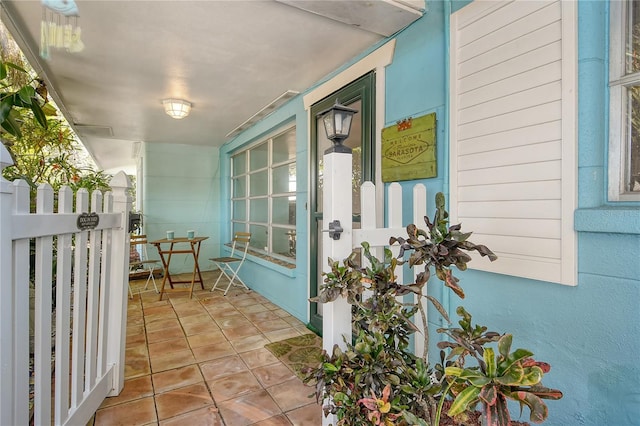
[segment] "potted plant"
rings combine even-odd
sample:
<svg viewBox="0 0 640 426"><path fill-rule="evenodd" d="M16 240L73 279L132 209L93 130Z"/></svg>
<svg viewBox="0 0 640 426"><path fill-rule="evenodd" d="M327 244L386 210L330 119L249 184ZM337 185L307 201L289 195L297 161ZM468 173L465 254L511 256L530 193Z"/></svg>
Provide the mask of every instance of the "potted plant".
<svg viewBox="0 0 640 426"><path fill-rule="evenodd" d="M540 405L538 398L560 398L562 393L542 388L539 380L548 369L546 364L533 361L529 351L519 349L511 353L511 336L486 331L486 327L471 326L471 316L461 307L457 312L462 315L461 328L449 328L437 330L450 337L450 341L441 342L441 363L430 368L425 355L417 356L410 349L410 339L419 329L411 319L417 317L422 321L426 349L429 341L426 318L421 299L426 298L450 324L448 315L437 299L422 292L433 271L437 278L463 299L465 295L453 268L464 271L471 258L467 252L473 250L493 261L498 257L486 247L469 242L470 233L462 233L460 225L449 226L444 196L440 192L436 196L436 212L432 222L425 216L426 229L422 230L412 224L406 227L408 236L390 238L390 244L400 244L400 255L396 258L385 248L383 261L372 255L368 243L362 243L362 253L370 266L360 267L355 253L340 263L329 258L330 271L324 274L324 284L314 302L327 304L343 296L352 306L354 341L345 341L345 351L335 346L330 354L323 351L323 360L319 367L309 372L305 381L316 383L316 399L324 401L323 412L337 415L337 425L369 424L380 425L440 425L446 418L447 424L468 424L478 403L482 402L486 409L484 419L489 425L510 425L510 419L505 400L511 398L531 408L531 420L537 422L546 419L546 406ZM404 285L396 282L395 268L407 262L410 267L424 265L413 284ZM416 294L415 302L407 302L398 296ZM477 366L465 364L468 357L478 362ZM498 355L489 345L498 342Z"/></svg>

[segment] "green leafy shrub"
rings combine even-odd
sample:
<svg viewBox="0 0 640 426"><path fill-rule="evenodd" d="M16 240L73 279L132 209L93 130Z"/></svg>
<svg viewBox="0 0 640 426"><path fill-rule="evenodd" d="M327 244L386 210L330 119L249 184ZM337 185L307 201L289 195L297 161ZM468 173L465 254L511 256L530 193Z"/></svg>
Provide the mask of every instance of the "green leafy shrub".
<svg viewBox="0 0 640 426"><path fill-rule="evenodd" d="M400 244L400 257L395 259L389 249L384 249L384 257L381 261L371 254L369 244L362 242L362 253L369 266L361 267L354 252L341 263L329 259L330 272L324 273L324 284L312 302L329 303L343 296L352 307L354 341L345 341L345 349L334 346L331 354L323 351L323 362L309 373L304 381L316 383L316 399L324 401L323 412L337 415L337 426L361 424L388 425L439 425L445 400L449 400L449 424L465 424L478 403L484 403L488 425L505 426L511 424L505 398L514 399L531 408L531 421L546 420L546 407L539 399L556 399L562 396L561 392L541 387L540 380L549 365L533 361L531 352L521 349L510 352L511 336L486 331L486 327L471 325L471 316L463 308L459 308L461 328L444 328L437 331L450 337L451 341L440 342L442 362L431 368L426 361L426 353L419 357L412 353L409 346L410 339L419 329L411 319L417 316L422 322L426 349L429 341L426 314L422 305L422 298L429 300L450 324L446 311L437 300L423 292L433 270L437 278L463 299L464 295L453 267L463 272L471 259L467 251L476 251L492 261L498 257L486 247L469 242L470 233L462 233L460 225L449 226L444 194L436 194L436 212L432 222L425 216L426 231L412 224L406 227L408 238L392 237L389 244ZM405 285L396 282L395 268L407 262L411 268L423 264L424 270L417 275L416 282ZM415 294L414 302L404 303L400 295ZM478 366L464 366L467 356L476 359ZM498 341L498 357L489 345Z"/></svg>

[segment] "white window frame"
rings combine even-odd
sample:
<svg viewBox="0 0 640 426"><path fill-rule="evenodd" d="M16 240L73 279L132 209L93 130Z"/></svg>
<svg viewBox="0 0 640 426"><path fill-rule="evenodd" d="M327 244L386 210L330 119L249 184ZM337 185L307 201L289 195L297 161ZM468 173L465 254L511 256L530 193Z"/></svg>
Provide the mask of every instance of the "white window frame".
<svg viewBox="0 0 640 426"><path fill-rule="evenodd" d="M609 94L610 98L609 113L609 141L608 164L608 200L613 202L624 201L640 201L640 193L628 191L626 185L628 169L630 141L629 136L627 114L627 87L634 85L640 85L640 72L626 75L626 63L625 59L626 49L626 36L628 17L628 1L612 0L610 4L610 21Z"/></svg>
<svg viewBox="0 0 640 426"><path fill-rule="evenodd" d="M235 225L244 224L245 232L250 232L251 225L266 226L268 231L267 245L264 249L251 246L252 251L253 250L292 264L296 264L296 257L291 257L283 256L273 252L272 236L274 228L283 229L287 229L294 232L296 231L296 225L274 224L272 220L273 198L277 198L285 196L292 197L297 200L297 190L285 193L274 193L272 178L272 169L293 164L295 167L296 161L296 155L292 158L278 163L274 163L273 158L273 147L274 139L281 135L291 131L296 131L296 126L292 125L277 130L268 136L259 140L247 147L237 151L231 155L229 160L231 164L230 182L231 206L231 231L233 235ZM250 190L250 174L267 170L267 178L268 180L266 196L251 196L249 192ZM268 150L267 166L259 169L250 170L250 151L266 143ZM251 212L250 208L251 200L259 199L266 198L268 211L266 222L257 222L251 220ZM246 189L247 193L241 197L235 197L233 185L234 178L243 177L246 179ZM246 215L245 220L235 220L233 210L234 202L243 200L247 203L245 207ZM238 175L234 175L233 165L234 157L243 153L245 154L245 172Z"/></svg>

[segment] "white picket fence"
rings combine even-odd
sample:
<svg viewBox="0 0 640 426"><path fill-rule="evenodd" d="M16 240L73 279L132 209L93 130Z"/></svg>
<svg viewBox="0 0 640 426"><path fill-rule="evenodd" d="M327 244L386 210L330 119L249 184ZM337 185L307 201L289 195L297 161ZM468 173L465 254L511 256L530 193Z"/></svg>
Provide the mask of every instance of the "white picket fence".
<svg viewBox="0 0 640 426"><path fill-rule="evenodd" d="M343 183L352 181L352 170L351 155L344 153L324 154L324 166L323 177L324 181L323 214L326 224L338 220L343 228L342 236L336 240L331 238L329 232L324 232L323 245L327 256L335 260L342 260L349 256L352 250L360 247L363 241L368 242L373 249L377 247L378 252L371 250L379 259L381 255L379 248L389 245L390 236L406 236L406 223L403 223L402 198L402 187L398 182L389 184L386 202L387 227L378 228L376 214L376 189L373 183L365 182L361 187L361 229L352 229L352 187ZM323 305L323 348L330 352L335 344L344 347L344 340L351 341L351 309L344 299L339 299L331 303ZM426 213L426 188L420 183L412 188L413 204L412 222L420 226ZM422 339L415 339L415 353L421 357L427 349ZM399 283L408 283L403 276L402 268L396 268ZM390 246L391 250L397 255L399 247ZM329 267L325 262L323 272L329 272ZM417 321L416 326L422 327L421 321ZM421 300L426 313L426 304Z"/></svg>
<svg viewBox="0 0 640 426"><path fill-rule="evenodd" d="M366 181L361 187L361 229L353 229L353 236L352 240L353 248L359 248L364 241L368 242L372 249L372 253L379 259L383 259L383 252L379 249L388 246L396 258L399 252L399 245L389 246L389 237L407 237L406 227L402 219L403 215L402 186L396 182L390 184L387 189L386 207L387 213L387 227L381 228L376 228L376 209L371 207L376 205L375 184ZM426 187L421 184L417 184L412 187L413 205L412 223L420 227L424 222L424 217L426 213ZM408 284L413 281L419 270L413 270L414 276L405 278L402 266L395 269L398 283ZM424 348L424 340L416 337L414 351L416 355L423 356L428 348ZM418 319L415 324L423 332L423 323ZM425 300L420 300L426 313L427 307Z"/></svg>
<svg viewBox="0 0 640 426"><path fill-rule="evenodd" d="M0 177L0 425L28 425L30 420L29 397L29 333L30 277L35 276L34 396L33 411L35 425L85 425L107 395L117 395L124 386L124 357L126 330L128 263L128 216L131 206L129 178L122 171L111 180L112 191L103 195L98 190L90 196L85 189L77 191L74 210L72 191L66 186L59 191L57 212L54 212L54 192L47 183L38 188L35 213L30 213L30 192L25 181L9 182ZM6 148L0 144L0 165L3 169L12 163ZM79 224L90 211L89 221L99 220L93 229L81 230ZM35 271L29 270L35 241ZM55 284L55 315L52 295ZM52 349L52 333L55 329L55 344ZM52 357L56 359L52 377Z"/></svg>

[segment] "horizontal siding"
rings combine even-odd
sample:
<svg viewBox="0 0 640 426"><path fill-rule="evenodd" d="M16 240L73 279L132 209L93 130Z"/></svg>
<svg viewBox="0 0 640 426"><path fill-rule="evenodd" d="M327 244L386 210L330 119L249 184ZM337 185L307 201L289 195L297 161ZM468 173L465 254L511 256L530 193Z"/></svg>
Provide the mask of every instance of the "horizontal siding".
<svg viewBox="0 0 640 426"><path fill-rule="evenodd" d="M470 218L467 217L458 219L462 225L462 230L473 230L473 235L470 240L477 243L481 243L477 236L485 234L526 237L545 238L554 239L559 234L561 227L561 223L560 219L543 219L537 218L533 219L513 218Z"/></svg>
<svg viewBox="0 0 640 426"><path fill-rule="evenodd" d="M529 34L534 33L551 24L561 21L561 11L560 4L555 2L536 2L532 1L522 5L512 4L500 9L500 13L495 13L465 28L459 43L461 62L467 59L486 52L496 47L500 47Z"/></svg>
<svg viewBox="0 0 640 426"><path fill-rule="evenodd" d="M559 238L555 239L547 238L525 237L497 235L474 233L474 238L491 248L493 251L514 256L533 257L545 260L559 260L561 257L561 242Z"/></svg>
<svg viewBox="0 0 640 426"><path fill-rule="evenodd" d="M550 45L557 41L561 40L561 22L554 22L543 27L535 31L479 55L474 52L469 52L475 55L468 58L462 57L459 67L460 77L463 78L491 67L497 63L501 63L516 59L529 52L535 51L545 46Z"/></svg>
<svg viewBox="0 0 640 426"><path fill-rule="evenodd" d="M543 281L562 282L562 265L561 261L556 259L538 258L527 256L518 256L506 253L495 252L499 260L492 262L488 262L479 256L473 255L474 260L469 265L470 268L485 271L515 276Z"/></svg>
<svg viewBox="0 0 640 426"><path fill-rule="evenodd" d="M463 229L473 231L472 242L486 245L499 256L499 262L479 262L470 266L485 270L562 283L562 275L566 211L564 207L563 165L565 129L563 125L563 6L561 1L476 1L455 13L461 15L452 20L451 136L451 214L452 222L463 223Z"/></svg>
<svg viewBox="0 0 640 426"><path fill-rule="evenodd" d="M559 179L557 180L543 181L537 180L529 182L506 183L464 186L459 186L458 193L459 198L469 202L480 201L494 201L527 200L561 199L561 183Z"/></svg>
<svg viewBox="0 0 640 426"><path fill-rule="evenodd" d="M458 101L459 108L463 110L470 107L517 93L530 88L534 88L552 82L560 81L562 76L561 71L561 61L555 61L513 76L481 86L460 94Z"/></svg>
<svg viewBox="0 0 640 426"><path fill-rule="evenodd" d="M463 219L467 217L486 218L509 218L532 219L561 219L561 200L520 200L518 201L496 201L474 202L458 202L458 218Z"/></svg>
<svg viewBox="0 0 640 426"><path fill-rule="evenodd" d="M508 1L498 2L491 0L483 0L479 3L486 3L486 7L480 7L475 10L461 16L458 27L461 31L459 46L464 46L482 37L488 33L492 32L522 18L533 14L537 11L549 5L550 1L528 1L518 4L514 1Z"/></svg>
<svg viewBox="0 0 640 426"><path fill-rule="evenodd" d="M460 187L474 185L482 185L521 182L528 182L533 175L539 180L557 180L561 179L561 161L557 160L541 163L532 163L499 167L478 169L469 171L458 172L457 180Z"/></svg>
<svg viewBox="0 0 640 426"><path fill-rule="evenodd" d="M536 106L550 103L561 99L561 81L557 81L530 88L526 86L521 91L470 107L459 110L459 123L464 124L499 116L514 111L522 110Z"/></svg>
<svg viewBox="0 0 640 426"><path fill-rule="evenodd" d="M560 61L562 56L562 43L558 41L521 55L504 62L498 63L483 70L459 79L457 89L462 93L496 82L509 78L554 62Z"/></svg>
<svg viewBox="0 0 640 426"><path fill-rule="evenodd" d="M499 132L492 133L485 135L468 138L464 140L458 140L458 151L459 155L465 155L482 152L498 150L513 147L540 143L557 140L560 140L562 136L561 119L556 120Z"/></svg>
<svg viewBox="0 0 640 426"><path fill-rule="evenodd" d="M557 160L561 159L561 140L544 143L520 146L460 156L458 162L458 170L462 171L515 165ZM530 179L537 180L537 178L534 174Z"/></svg>
<svg viewBox="0 0 640 426"><path fill-rule="evenodd" d="M459 129L459 139L465 139L518 128L525 127L556 120L561 116L561 110L562 106L560 101L554 101L548 103L534 106L525 110L518 110L483 120L466 124L460 124Z"/></svg>

